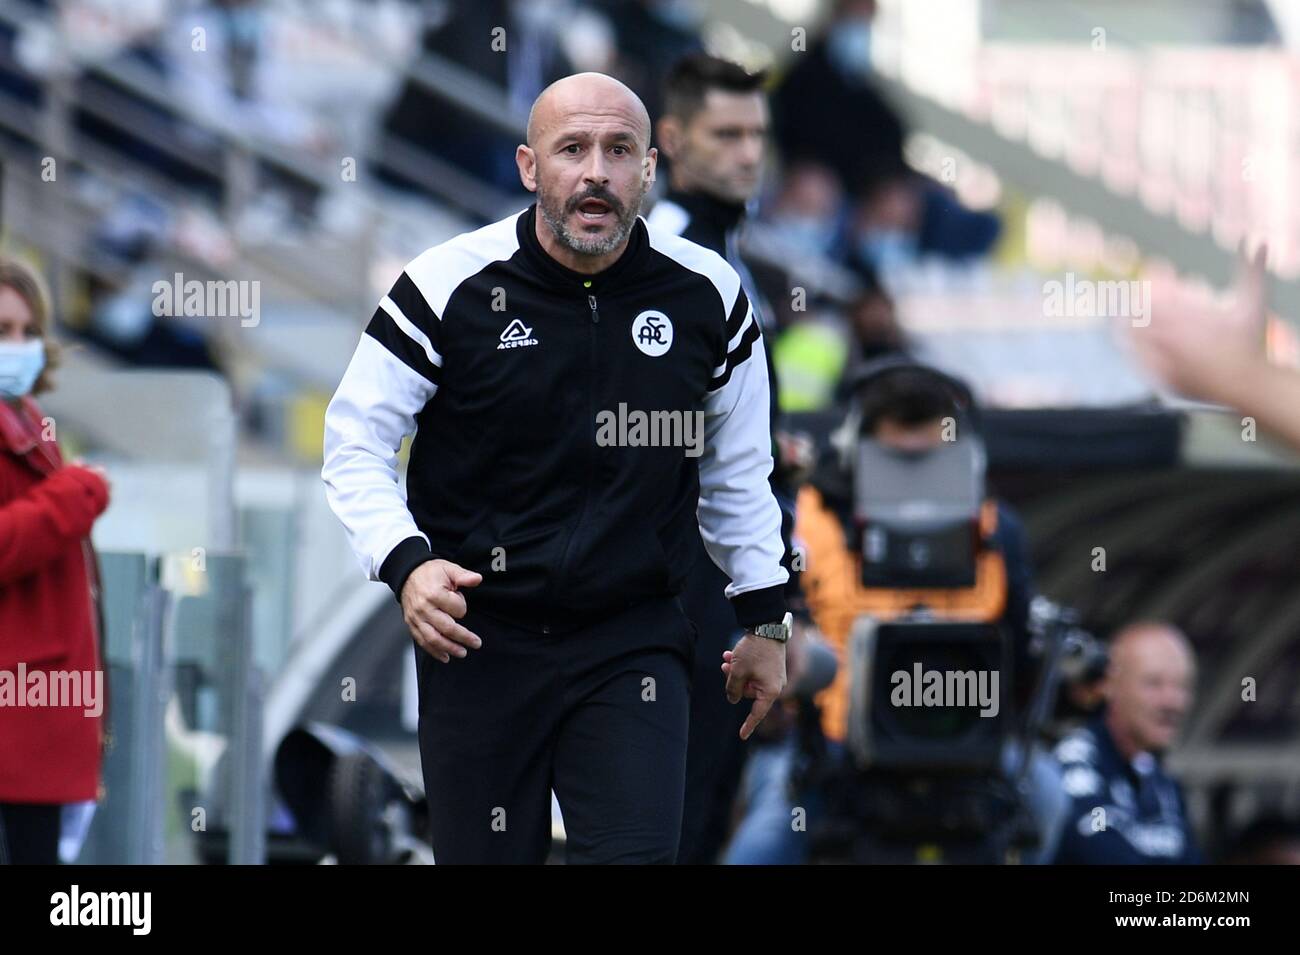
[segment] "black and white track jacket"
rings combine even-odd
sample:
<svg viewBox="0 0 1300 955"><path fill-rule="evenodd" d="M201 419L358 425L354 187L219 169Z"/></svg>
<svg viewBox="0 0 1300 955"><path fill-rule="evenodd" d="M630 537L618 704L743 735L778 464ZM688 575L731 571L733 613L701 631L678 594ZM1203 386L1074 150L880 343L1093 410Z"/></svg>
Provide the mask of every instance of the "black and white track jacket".
<svg viewBox="0 0 1300 955"><path fill-rule="evenodd" d="M689 571L696 520L710 557L732 581L725 589L742 627L777 620L784 614L781 513L770 487L769 385L761 333L736 273L718 254L638 219L623 255L599 275L582 275L552 260L535 237L536 207L430 248L408 264L374 314L326 411L323 476L330 505L345 526L352 547L371 580L383 580L397 593L418 563L439 556L484 575L466 598L476 610L540 632L562 632L652 597L677 594ZM397 472L397 449L413 430L404 495ZM701 425L701 439L688 443L692 424Z"/></svg>

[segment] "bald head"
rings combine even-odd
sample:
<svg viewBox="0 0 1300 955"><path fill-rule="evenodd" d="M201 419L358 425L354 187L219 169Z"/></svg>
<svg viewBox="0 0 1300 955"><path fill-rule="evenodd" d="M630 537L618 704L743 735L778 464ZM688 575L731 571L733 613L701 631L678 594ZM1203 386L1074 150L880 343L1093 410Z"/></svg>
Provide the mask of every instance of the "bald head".
<svg viewBox="0 0 1300 955"><path fill-rule="evenodd" d="M1183 657L1190 662L1193 655L1190 643L1179 629L1169 624L1155 621L1145 621L1127 625L1113 636L1110 645L1110 657L1113 665L1121 667L1138 665L1144 657L1155 656Z"/></svg>
<svg viewBox="0 0 1300 955"><path fill-rule="evenodd" d="M1108 703L1108 722L1121 748L1132 754L1139 751L1162 752L1172 744L1185 718L1191 703L1195 672L1195 657L1189 641L1177 628L1162 622L1140 622L1125 627L1113 637L1104 692Z"/></svg>
<svg viewBox="0 0 1300 955"><path fill-rule="evenodd" d="M557 80L541 92L530 109L525 140L530 148L537 149L541 138L564 123L578 117L605 117L630 123L639 132L639 145L643 151L649 145L651 125L648 113L640 98L622 82L604 74L589 72L576 74Z"/></svg>

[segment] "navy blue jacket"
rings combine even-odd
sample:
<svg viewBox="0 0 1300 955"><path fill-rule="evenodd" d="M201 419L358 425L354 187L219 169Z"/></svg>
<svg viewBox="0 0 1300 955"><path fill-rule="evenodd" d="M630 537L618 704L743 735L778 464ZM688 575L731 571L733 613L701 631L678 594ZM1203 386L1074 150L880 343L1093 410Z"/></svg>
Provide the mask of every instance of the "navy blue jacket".
<svg viewBox="0 0 1300 955"><path fill-rule="evenodd" d="M1123 759L1104 720L1104 711L1058 744L1055 754L1062 770L1062 784L1071 802L1054 862L1058 864L1194 864L1202 862L1188 818L1180 784L1165 772L1152 754L1141 754L1132 761Z"/></svg>

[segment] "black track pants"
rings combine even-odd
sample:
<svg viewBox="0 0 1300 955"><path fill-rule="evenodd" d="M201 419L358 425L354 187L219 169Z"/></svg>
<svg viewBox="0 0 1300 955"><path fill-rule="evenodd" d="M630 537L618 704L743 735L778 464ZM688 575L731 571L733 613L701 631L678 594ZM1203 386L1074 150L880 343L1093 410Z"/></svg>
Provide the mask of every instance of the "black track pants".
<svg viewBox="0 0 1300 955"><path fill-rule="evenodd" d="M723 653L740 633L733 607L722 592L730 580L713 564L697 535L697 558L680 599L689 618L695 623L698 632L692 694L682 833L677 864L713 864L727 837L733 805L748 749L738 734L749 712L751 703L729 704L725 694L725 677L720 668Z"/></svg>
<svg viewBox="0 0 1300 955"><path fill-rule="evenodd" d="M424 779L431 820L431 841L436 863L542 863L551 844L551 789L555 790L564 820L568 863L674 863L681 827L694 629L675 598L663 598L630 608L582 630L557 635L523 631L474 611L472 590L463 624L481 638L484 646L444 665L415 645L419 691L419 737Z"/></svg>
<svg viewBox="0 0 1300 955"><path fill-rule="evenodd" d="M62 806L57 804L30 804L0 803L0 840L5 840L7 852L0 852L0 859L12 864L30 864L53 865L59 863L58 852Z"/></svg>

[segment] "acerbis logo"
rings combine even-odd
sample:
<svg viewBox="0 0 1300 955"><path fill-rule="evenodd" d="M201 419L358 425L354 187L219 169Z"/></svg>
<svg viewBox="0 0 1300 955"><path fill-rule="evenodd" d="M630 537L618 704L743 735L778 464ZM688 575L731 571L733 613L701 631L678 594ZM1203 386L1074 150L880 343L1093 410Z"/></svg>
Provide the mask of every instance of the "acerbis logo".
<svg viewBox="0 0 1300 955"><path fill-rule="evenodd" d="M639 350L648 356L655 357L661 356L669 350L673 339L673 325L664 313L654 310L646 310L637 315L632 324L631 331L633 340Z"/></svg>
<svg viewBox="0 0 1300 955"><path fill-rule="evenodd" d="M518 319L513 319L500 336L500 343L497 347L498 350L531 346L539 344L538 340L532 337L532 329L526 326Z"/></svg>

